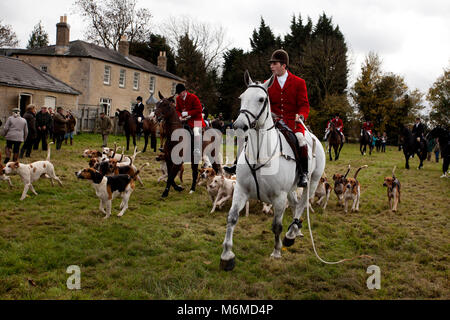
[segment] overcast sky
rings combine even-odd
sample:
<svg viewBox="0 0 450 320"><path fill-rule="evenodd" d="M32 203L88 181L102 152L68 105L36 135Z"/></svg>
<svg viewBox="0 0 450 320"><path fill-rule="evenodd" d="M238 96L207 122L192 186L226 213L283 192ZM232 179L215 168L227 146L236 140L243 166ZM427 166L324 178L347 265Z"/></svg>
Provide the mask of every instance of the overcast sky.
<svg viewBox="0 0 450 320"><path fill-rule="evenodd" d="M292 16L300 13L305 20L307 16L311 17L314 23L323 12L332 17L334 23L338 24L344 35L349 48L349 57L351 61L350 86L360 72L361 64L369 51L377 52L383 61L383 70L404 76L407 84L411 88L418 88L424 93L450 63L450 0L315 0L311 1L297 0L231 0L221 1L199 0L138 0L138 5L149 9L153 16L152 24L155 29L170 16L188 15L198 21L221 25L227 30L226 35L232 46L248 50L250 46L249 39L254 28L259 26L261 15L275 34L283 36L288 33ZM44 28L49 34L51 44L56 43L56 25L61 15L67 14L71 29L70 40L83 39L85 25L80 16L74 14L73 5L74 0L39 0L20 0L8 1L0 0L0 18L3 24L11 24L18 37L21 47L25 47L32 29L41 19Z"/></svg>

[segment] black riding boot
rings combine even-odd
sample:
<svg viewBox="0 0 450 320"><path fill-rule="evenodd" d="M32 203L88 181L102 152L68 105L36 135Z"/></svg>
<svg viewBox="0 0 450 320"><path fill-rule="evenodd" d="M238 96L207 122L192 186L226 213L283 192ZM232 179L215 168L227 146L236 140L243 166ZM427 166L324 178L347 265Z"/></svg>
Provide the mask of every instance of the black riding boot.
<svg viewBox="0 0 450 320"><path fill-rule="evenodd" d="M300 177L298 183L298 187L302 187L303 188L307 187L308 181L308 157L307 146L303 146L305 147L301 147L301 157L298 163L300 165L300 169L299 173Z"/></svg>

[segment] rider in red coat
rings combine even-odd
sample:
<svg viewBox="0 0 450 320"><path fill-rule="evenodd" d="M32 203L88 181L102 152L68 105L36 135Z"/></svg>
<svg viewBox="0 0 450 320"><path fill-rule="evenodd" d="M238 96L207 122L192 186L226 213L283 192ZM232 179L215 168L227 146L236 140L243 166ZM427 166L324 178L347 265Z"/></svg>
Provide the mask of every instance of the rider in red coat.
<svg viewBox="0 0 450 320"><path fill-rule="evenodd" d="M310 109L308 100L306 84L304 80L294 75L287 70L289 63L289 57L286 51L282 50L276 50L269 61L271 70L275 78L273 85L268 90L271 107L271 111L291 129L296 135L301 151L301 157L300 161L301 169L300 178L298 186L303 187L307 187L308 175L308 162L307 143L305 137L305 128L296 120L301 117L304 122L308 117Z"/></svg>
<svg viewBox="0 0 450 320"><path fill-rule="evenodd" d="M344 142L345 138L343 134L343 123L342 119L339 118L339 113L335 113L335 117L328 121L327 123L327 127L325 131L325 135L324 138L325 142L327 140L331 123L332 123L336 126L335 127L340 134Z"/></svg>
<svg viewBox="0 0 450 320"><path fill-rule="evenodd" d="M372 135L373 122L372 124L371 121L370 121L366 119L367 120L363 123L361 132L361 136L363 135L363 130L364 130L366 130L371 137Z"/></svg>
<svg viewBox="0 0 450 320"><path fill-rule="evenodd" d="M202 128L206 126L202 114L202 106L198 97L194 94L188 92L183 84L178 84L176 87L176 93L178 96L176 99L176 110L181 121L186 121L190 128L193 129L194 139L194 155L197 157L201 155L201 138Z"/></svg>

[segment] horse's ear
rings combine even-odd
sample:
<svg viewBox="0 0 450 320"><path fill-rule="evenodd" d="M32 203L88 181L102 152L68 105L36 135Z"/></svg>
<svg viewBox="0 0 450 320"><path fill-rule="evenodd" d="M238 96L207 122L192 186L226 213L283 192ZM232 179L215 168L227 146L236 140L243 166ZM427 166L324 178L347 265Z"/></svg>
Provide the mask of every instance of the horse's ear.
<svg viewBox="0 0 450 320"><path fill-rule="evenodd" d="M158 93L159 97L162 101L164 98L164 97L159 90Z"/></svg>
<svg viewBox="0 0 450 320"><path fill-rule="evenodd" d="M253 82L247 69L244 74L244 80L247 87L252 84L253 84Z"/></svg>
<svg viewBox="0 0 450 320"><path fill-rule="evenodd" d="M267 89L269 89L272 85L274 82L274 75L272 75L270 79L269 79L264 83L264 87Z"/></svg>
<svg viewBox="0 0 450 320"><path fill-rule="evenodd" d="M174 95L170 97L169 96L168 100L173 103L175 103L175 98L174 100L175 95Z"/></svg>

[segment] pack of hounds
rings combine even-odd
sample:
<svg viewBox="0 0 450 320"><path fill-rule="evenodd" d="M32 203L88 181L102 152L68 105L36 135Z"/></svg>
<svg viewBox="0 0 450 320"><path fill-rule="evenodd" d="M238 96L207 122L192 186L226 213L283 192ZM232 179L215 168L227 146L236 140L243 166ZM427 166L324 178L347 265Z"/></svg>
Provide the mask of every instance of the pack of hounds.
<svg viewBox="0 0 450 320"><path fill-rule="evenodd" d="M122 199L118 216L122 217L128 207L128 203L137 181L143 186L142 180L139 174L150 163L146 163L139 168L135 167L135 159L139 153L135 147L133 156L128 156L118 153L119 147L115 145L114 149L104 148L100 151L88 149L83 151L82 157L89 159L87 168L75 172L76 178L90 181L100 202L99 209L105 216L105 220L111 216L112 200L118 197ZM335 173L332 178L334 182L334 187L331 186L325 174L321 178L316 190L314 199L310 199L310 210L314 212L312 205L316 204L326 209L333 188L338 200L338 206L344 207L344 213L348 212L349 203L352 202L351 212L359 212L361 192L361 185L357 178L359 171L367 167L367 164L357 169L352 179L347 177L351 169L349 165L345 174ZM53 187L55 181L62 187L62 182L56 174L54 166L50 160L51 150L50 143L46 160L27 164L16 162L9 162L5 165L0 164L0 180L6 181L12 189L13 186L9 175L17 175L21 178L24 188L20 200L25 200L30 189L37 196L33 183L41 178L49 178ZM198 185L204 185L212 203L211 213L215 212L216 208L220 209L228 202L232 200L236 180L236 176L230 176L224 171L216 172L208 162L204 162L202 167L199 171ZM387 188L387 195L390 210L397 212L400 199L401 183L395 176L395 166L390 177L385 177L383 186ZM160 153L156 159L160 164L160 170L162 175L158 178L158 182L167 179L167 167L165 163L164 154ZM273 212L270 204L262 203L262 212L269 215ZM179 174L180 181L183 182L183 166ZM249 214L249 202L245 207L247 217Z"/></svg>

